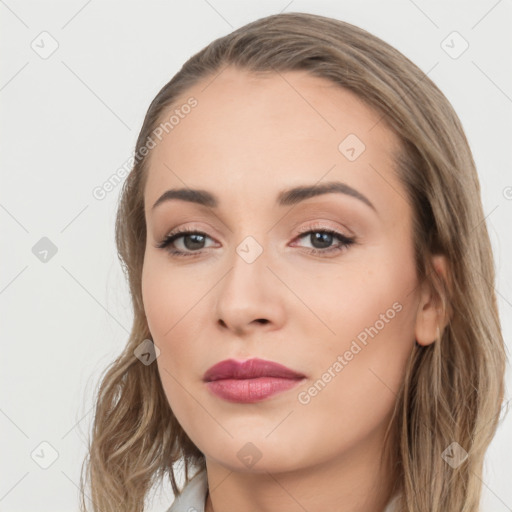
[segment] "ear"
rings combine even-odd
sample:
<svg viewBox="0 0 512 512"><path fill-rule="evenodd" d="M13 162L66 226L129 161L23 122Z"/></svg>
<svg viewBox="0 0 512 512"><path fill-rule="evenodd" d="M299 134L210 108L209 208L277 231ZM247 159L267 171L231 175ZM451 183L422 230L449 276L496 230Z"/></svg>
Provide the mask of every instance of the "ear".
<svg viewBox="0 0 512 512"><path fill-rule="evenodd" d="M443 299L446 287L450 287L450 279L447 259L444 255L438 254L432 257L432 272L427 277L422 285L416 318L415 329L415 336L419 345L429 345L438 339L449 320L449 315L443 306Z"/></svg>

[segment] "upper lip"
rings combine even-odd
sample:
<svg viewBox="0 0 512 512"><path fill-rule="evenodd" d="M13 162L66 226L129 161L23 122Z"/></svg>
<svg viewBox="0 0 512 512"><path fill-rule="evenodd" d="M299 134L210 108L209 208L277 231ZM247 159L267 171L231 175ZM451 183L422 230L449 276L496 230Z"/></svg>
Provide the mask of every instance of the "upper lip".
<svg viewBox="0 0 512 512"><path fill-rule="evenodd" d="M273 377L293 379L298 379L306 376L276 362L255 358L243 361L237 361L233 359L227 359L216 364L207 370L204 375L203 380L207 382L223 379L246 379L262 377Z"/></svg>

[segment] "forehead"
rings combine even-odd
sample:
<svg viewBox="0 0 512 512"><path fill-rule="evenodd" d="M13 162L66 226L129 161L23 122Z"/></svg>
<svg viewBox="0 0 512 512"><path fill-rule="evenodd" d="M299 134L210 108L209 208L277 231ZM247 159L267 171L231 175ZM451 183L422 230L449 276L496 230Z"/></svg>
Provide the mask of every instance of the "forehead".
<svg viewBox="0 0 512 512"><path fill-rule="evenodd" d="M393 152L398 151L399 143L394 133L386 126L380 114L368 106L353 93L327 80L299 71L258 75L228 67L217 76L206 79L187 90L163 116L164 121L192 96L198 104L180 116L180 120L151 151L149 171L145 194L147 209L167 188L184 187L207 189L233 203L242 191L245 195L267 197L273 201L279 190L297 185L317 183L321 180L340 180L378 200L400 187L394 175ZM386 181L394 186L384 190Z"/></svg>

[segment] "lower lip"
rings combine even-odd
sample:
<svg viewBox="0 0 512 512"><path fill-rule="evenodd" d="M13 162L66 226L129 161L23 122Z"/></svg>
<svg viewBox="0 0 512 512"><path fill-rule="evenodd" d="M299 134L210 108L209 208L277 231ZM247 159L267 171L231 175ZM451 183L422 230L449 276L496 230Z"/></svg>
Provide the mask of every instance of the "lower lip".
<svg viewBox="0 0 512 512"><path fill-rule="evenodd" d="M264 400L278 393L294 387L304 379L294 379L267 377L260 377L249 379L223 379L212 381L206 383L209 389L216 395L228 401L242 403L251 403Z"/></svg>

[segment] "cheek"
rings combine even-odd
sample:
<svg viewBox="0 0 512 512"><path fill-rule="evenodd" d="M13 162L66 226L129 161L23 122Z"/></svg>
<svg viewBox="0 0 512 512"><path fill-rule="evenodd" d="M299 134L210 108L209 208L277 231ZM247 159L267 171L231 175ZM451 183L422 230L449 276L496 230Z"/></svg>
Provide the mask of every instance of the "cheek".
<svg viewBox="0 0 512 512"><path fill-rule="evenodd" d="M406 264L393 266L367 261L351 265L336 273L327 273L314 279L303 280L294 287L298 295L304 297L312 314L308 315L310 323L318 324L318 342L339 349L339 342L357 338L363 342L370 336L367 331L378 331L380 338L393 337L400 334L405 326L411 326L410 307L412 295L407 296L414 288L415 282L413 273L408 270Z"/></svg>
<svg viewBox="0 0 512 512"><path fill-rule="evenodd" d="M408 355L413 348L412 340L414 309L412 302L407 297L407 287L405 281L399 282L385 275L377 279L345 281L348 287L353 287L353 293L349 296L340 298L340 302L329 306L333 312L330 325L337 335L319 336L310 352L311 363L315 370L302 395L300 403L311 401L303 407L305 416L311 420L316 416L321 423L331 425L334 431L342 432L348 440L352 436L363 438L381 423L393 409L403 376Z"/></svg>
<svg viewBox="0 0 512 512"><path fill-rule="evenodd" d="M168 265L162 263L156 258L149 257L145 262L145 266L142 274L142 293L145 312L150 332L155 345L159 348L160 352L157 362L166 394L176 400L183 391L179 383L192 380L199 380L202 376L199 369L201 333L204 329L206 311L204 298L206 286L194 284L194 279L188 273L178 272L170 272Z"/></svg>
<svg viewBox="0 0 512 512"><path fill-rule="evenodd" d="M180 280L179 273L174 273L172 279L162 264L149 257L145 262L142 277L142 293L145 312L151 336L160 353L156 361L165 394L169 403L175 414L179 417L183 417L183 411L187 409L187 403L189 399L183 388L184 377L187 373L187 369L195 369L192 333L188 331L187 340L183 336L187 329L188 312L191 308L192 292Z"/></svg>
<svg viewBox="0 0 512 512"><path fill-rule="evenodd" d="M309 292L309 304L323 322L323 326L311 315L311 322L317 322L320 335L315 336L313 354L317 354L317 367L329 370L341 355L344 359L343 370L335 373L346 377L351 389L353 384L357 383L359 393L366 389L371 394L367 386L379 383L379 376L395 391L401 380L406 360L413 347L416 310L415 294L416 280L414 262L406 250L399 252L390 245L388 250L367 258L362 258L327 279L318 281L314 293Z"/></svg>
<svg viewBox="0 0 512 512"><path fill-rule="evenodd" d="M170 272L169 267L158 258L149 256L145 261L142 274L142 293L144 308L149 327L154 340L161 343L173 338L176 330L199 301L204 293L201 286L191 286L190 279L179 272Z"/></svg>

